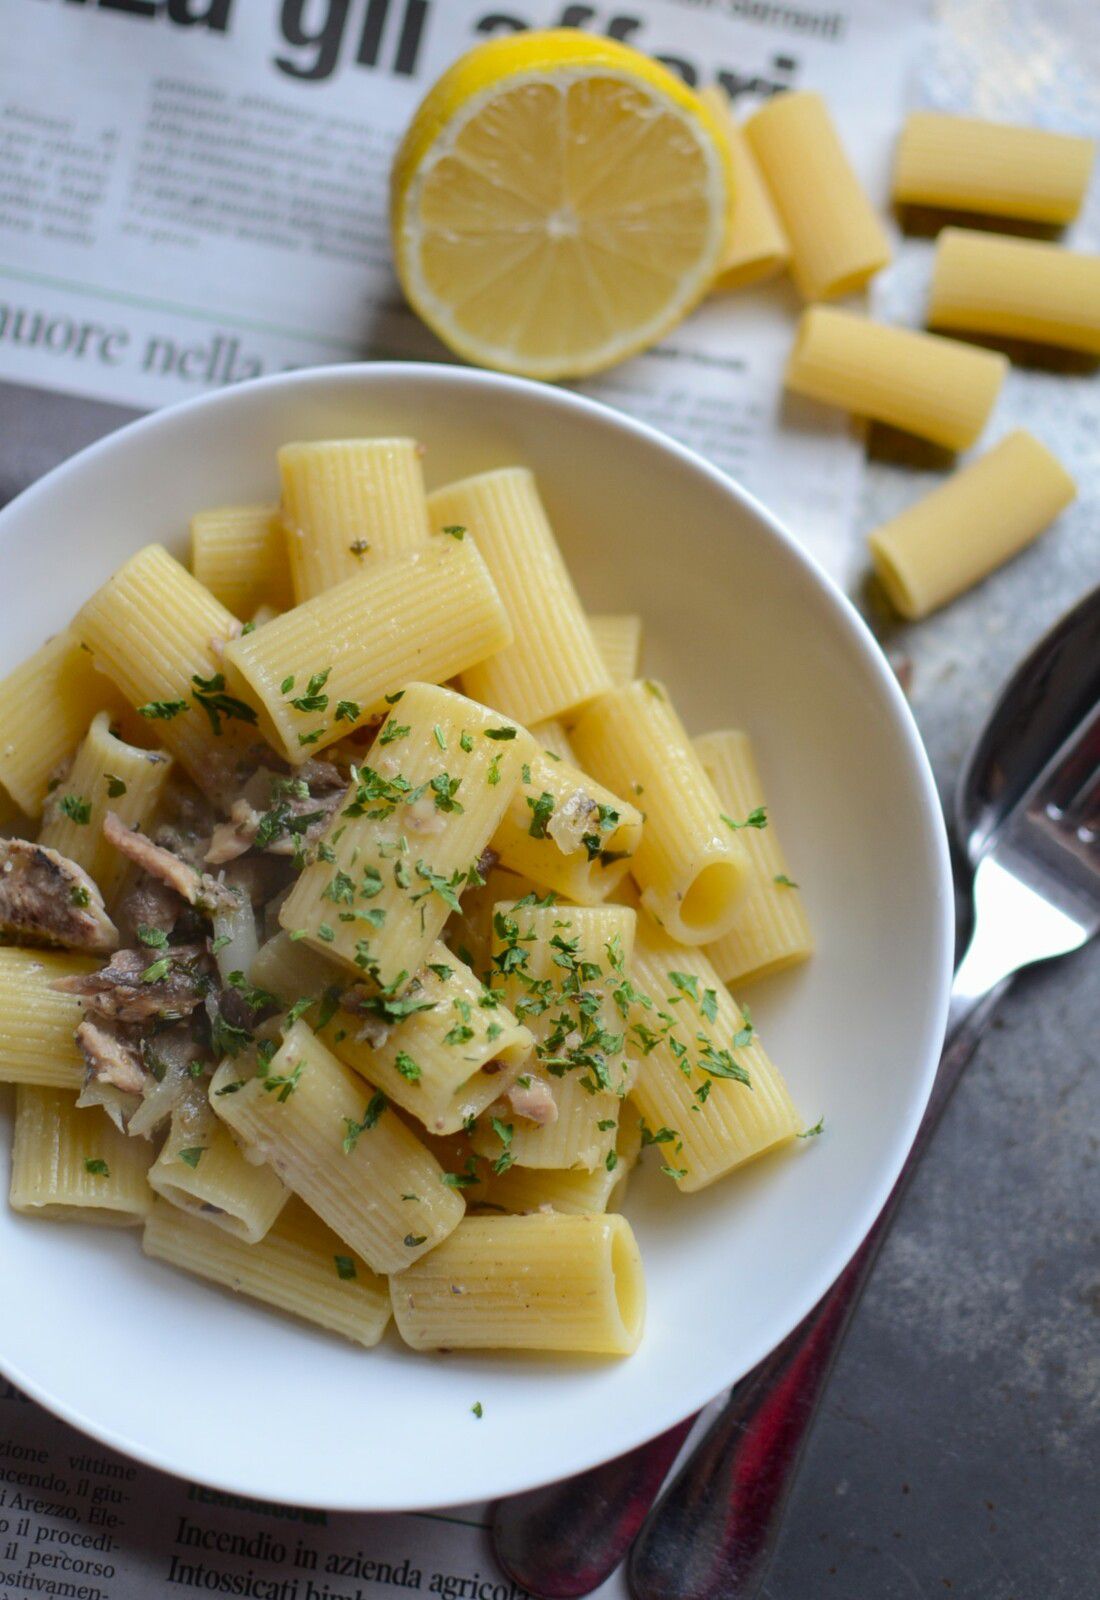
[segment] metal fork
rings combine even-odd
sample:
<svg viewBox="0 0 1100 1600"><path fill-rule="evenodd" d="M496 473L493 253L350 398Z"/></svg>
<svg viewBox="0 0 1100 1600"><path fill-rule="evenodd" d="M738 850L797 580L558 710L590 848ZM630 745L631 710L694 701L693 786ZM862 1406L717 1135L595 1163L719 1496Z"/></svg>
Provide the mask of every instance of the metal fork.
<svg viewBox="0 0 1100 1600"><path fill-rule="evenodd" d="M761 1366L743 1382L648 1519L631 1558L629 1577L635 1600L749 1600L762 1580L801 1453L841 1342L902 1196L995 1003L1020 968L1077 950L1100 930L1100 709L1097 705L1068 738L995 832L976 866L974 881L974 931L952 987L945 1049L932 1094L905 1167L864 1243L825 1298Z"/></svg>

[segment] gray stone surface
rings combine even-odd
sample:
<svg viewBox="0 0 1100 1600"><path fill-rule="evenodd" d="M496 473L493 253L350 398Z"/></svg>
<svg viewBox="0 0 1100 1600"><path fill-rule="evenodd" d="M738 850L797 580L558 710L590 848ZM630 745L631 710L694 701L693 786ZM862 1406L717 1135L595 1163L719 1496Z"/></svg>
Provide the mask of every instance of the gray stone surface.
<svg viewBox="0 0 1100 1600"><path fill-rule="evenodd" d="M1100 951L1093 949L1019 979L969 1070L886 1247L842 1355L803 1466L765 1593L773 1600L905 1600L953 1595L972 1600L1093 1600L1100 1592L1097 1550L1100 1285L1096 1162L1100 1121ZM899 627L869 589L858 597L886 649L912 666L911 699L945 797L1002 680L1029 644L1100 576L1100 395L1096 375L1076 362L1014 366L994 431L1025 422L1056 450L1079 479L1081 498L1048 537L974 592L917 628ZM1100 32L1091 0L944 0L917 94L925 103L1095 133L1100 131ZM72 452L130 417L123 409L0 385L0 500L6 499ZM939 480L928 455L883 434L874 436L859 535ZM890 316L918 326L932 247L928 240L909 239L884 289ZM1092 210L1075 231L1075 242L1100 247L1100 206L1094 188Z"/></svg>

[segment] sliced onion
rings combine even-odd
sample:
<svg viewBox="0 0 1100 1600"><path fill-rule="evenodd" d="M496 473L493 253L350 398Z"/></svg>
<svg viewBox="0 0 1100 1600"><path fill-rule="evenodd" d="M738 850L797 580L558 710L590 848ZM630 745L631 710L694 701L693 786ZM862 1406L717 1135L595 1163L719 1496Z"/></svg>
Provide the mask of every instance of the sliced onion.
<svg viewBox="0 0 1100 1600"><path fill-rule="evenodd" d="M239 888L232 891L236 903L233 907L218 911L212 919L215 939L229 941L216 950L215 960L223 982L227 982L232 972L248 973L258 953L259 947L255 915L247 897Z"/></svg>

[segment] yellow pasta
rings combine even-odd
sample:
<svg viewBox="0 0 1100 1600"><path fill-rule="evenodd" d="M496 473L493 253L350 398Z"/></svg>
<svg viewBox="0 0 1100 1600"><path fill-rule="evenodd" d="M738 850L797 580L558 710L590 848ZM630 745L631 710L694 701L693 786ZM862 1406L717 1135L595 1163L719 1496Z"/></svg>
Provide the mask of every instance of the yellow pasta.
<svg viewBox="0 0 1100 1600"><path fill-rule="evenodd" d="M491 577L471 537L460 541L444 536L390 558L365 563L362 572L234 642L225 650L226 672L234 691L258 706L263 734L293 764L301 763L386 708L384 699L414 680L440 682L509 644L513 630Z"/></svg>
<svg viewBox="0 0 1100 1600"><path fill-rule="evenodd" d="M357 1015L342 1008L317 1032L336 1056L401 1106L434 1134L456 1133L471 1117L476 1117L511 1084L531 1054L534 1042L530 1031L518 1022L499 997L489 992L471 970L441 943L436 943L403 998L418 1009L390 1028L375 1014Z"/></svg>
<svg viewBox="0 0 1100 1600"><path fill-rule="evenodd" d="M712 288L718 292L741 288L773 277L787 266L790 258L790 246L777 210L743 133L732 112L729 96L717 85L701 90L701 97L716 115L724 131L732 163L731 205L732 211L728 240L720 271ZM629 680L638 674L635 666L616 682Z"/></svg>
<svg viewBox="0 0 1100 1600"><path fill-rule="evenodd" d="M810 90L778 94L753 113L743 125L743 133L777 209L790 245L790 271L800 292L808 300L832 299L860 288L891 259L888 237L850 164L823 98Z"/></svg>
<svg viewBox="0 0 1100 1600"><path fill-rule="evenodd" d="M395 1321L402 1338L415 1349L511 1348L626 1355L636 1349L642 1334L645 1295L641 1259L630 1226L622 1216L554 1216L468 1217L438 1249L390 1282Z"/></svg>
<svg viewBox="0 0 1100 1600"><path fill-rule="evenodd" d="M164 752L142 749L126 743L111 732L109 714L103 711L95 716L67 777L47 802L38 841L81 865L96 882L109 906L117 894L128 869L127 859L103 837L102 824L108 811L114 812L130 829L147 825L156 807L173 764Z"/></svg>
<svg viewBox="0 0 1100 1600"><path fill-rule="evenodd" d="M678 945L648 917L639 914L631 972L635 987L651 1000L651 1006L638 1005L631 1014L630 1048L644 1052L632 1097L647 1125L642 1138L658 1142L664 1165L684 1192L703 1188L736 1167L793 1138L803 1128L783 1080L703 951ZM671 1029L661 1012L677 1020Z"/></svg>
<svg viewBox="0 0 1100 1600"><path fill-rule="evenodd" d="M498 1103L495 1116L481 1118L473 1135L474 1149L492 1159L495 1172L506 1171L511 1164L554 1169L613 1167L621 1103L632 1082L632 1069L624 1048L623 1015L615 1001L631 957L635 913L629 907L501 906L495 916L494 964L503 995L516 1015L528 1023L536 1040L535 1057L518 1078L509 1098Z"/></svg>
<svg viewBox="0 0 1100 1600"><path fill-rule="evenodd" d="M479 975L486 975L490 970L493 935L492 925L494 909L498 902L519 900L531 894L539 898L540 892L531 880L500 866L494 866L485 877L485 883L468 888L463 894L458 913L453 913L444 930L444 938L448 947Z"/></svg>
<svg viewBox="0 0 1100 1600"><path fill-rule="evenodd" d="M297 1020L286 1033L282 1045L269 1061L258 1058L256 1076L245 1078L243 1060L223 1062L211 1083L210 1102L250 1151L273 1167L282 1180L378 1273L398 1271L438 1244L457 1225L465 1207L459 1195L444 1183L441 1166L390 1108L380 1090L373 1093L317 1039L306 1023Z"/></svg>
<svg viewBox="0 0 1100 1600"><path fill-rule="evenodd" d="M300 604L356 574L367 556L389 556L426 541L430 530L419 444L408 437L340 440L287 444L279 452L283 512L295 597Z"/></svg>
<svg viewBox="0 0 1100 1600"><path fill-rule="evenodd" d="M198 513L191 521L191 570L195 578L235 616L246 622L265 606L281 612L294 604L287 547L287 534L277 505L252 504L220 507Z"/></svg>
<svg viewBox="0 0 1100 1600"><path fill-rule="evenodd" d="M930 334L876 323L855 313L814 306L803 313L785 375L786 386L793 391L900 428L956 451L972 446L985 425L1001 387L1008 362L1003 355Z"/></svg>
<svg viewBox="0 0 1100 1600"><path fill-rule="evenodd" d="M74 751L97 712L104 708L114 717L125 711L125 703L111 679L94 670L93 662L71 630L54 637L0 681L0 783L21 811L34 818L41 813L52 773Z"/></svg>
<svg viewBox="0 0 1100 1600"><path fill-rule="evenodd" d="M600 697L573 730L572 741L583 765L618 793L636 797L645 817L640 844L629 867L642 892L642 902L678 940L695 945L711 942L730 930L749 881L749 862L742 839L722 818L721 805L663 686L650 680L640 680Z"/></svg>
<svg viewBox="0 0 1100 1600"><path fill-rule="evenodd" d="M589 617L589 624L598 649L610 675L613 685L622 686L637 677L640 669L642 642L642 618L635 614L602 614Z"/></svg>
<svg viewBox="0 0 1100 1600"><path fill-rule="evenodd" d="M100 961L70 953L35 951L0 946L0 1082L29 1084L79 1093L84 1077L85 1063L74 1036L83 1018L83 1009L78 998L55 991L52 984L58 979L98 970Z"/></svg>
<svg viewBox="0 0 1100 1600"><path fill-rule="evenodd" d="M427 684L411 684L401 695L323 838L320 858L303 872L280 912L280 925L384 986L400 986L421 968L500 821L520 775L521 764L536 754L530 735L489 710L449 690Z"/></svg>
<svg viewBox="0 0 1100 1600"><path fill-rule="evenodd" d="M286 1204L289 1192L272 1168L247 1160L225 1125L218 1120L199 1084L194 1087L172 1114L170 1129L161 1150L147 1177L152 1188L173 1206L190 1213L207 1226L211 1224L249 1245L264 1238Z"/></svg>
<svg viewBox="0 0 1100 1600"><path fill-rule="evenodd" d="M742 824L763 816L767 826L746 826L741 833L750 859L750 885L732 929L722 939L708 946L705 952L725 984L743 984L803 961L813 953L813 938L799 888L791 878L747 733L723 730L696 738L693 745L721 801L725 814Z"/></svg>
<svg viewBox="0 0 1100 1600"><path fill-rule="evenodd" d="M138 1225L151 1206L152 1196L146 1177L152 1154L145 1140L131 1139L117 1128L100 1107L77 1109L72 1092L20 1083L17 1087L11 1174L10 1204L18 1212L51 1220L91 1222L117 1226Z"/></svg>
<svg viewBox="0 0 1100 1600"><path fill-rule="evenodd" d="M162 1201L154 1205L146 1220L142 1246L147 1255L341 1335L364 1347L374 1347L382 1337L391 1314L388 1284L301 1202L293 1199L259 1244L250 1244L208 1227L201 1220Z"/></svg>
<svg viewBox="0 0 1100 1600"><path fill-rule="evenodd" d="M575 764L575 755L572 749L566 729L559 719L550 719L534 724L529 730L540 749L553 758Z"/></svg>
<svg viewBox="0 0 1100 1600"><path fill-rule="evenodd" d="M477 1202L513 1214L528 1214L545 1210L574 1215L595 1215L615 1208L640 1151L640 1123L638 1113L630 1100L623 1104L613 1165L605 1162L593 1170L574 1169L558 1170L513 1165L500 1174L490 1174L483 1192L477 1194ZM468 1205L475 1203L472 1191L466 1193Z"/></svg>
<svg viewBox="0 0 1100 1600"><path fill-rule="evenodd" d="M73 629L92 651L97 665L113 679L129 702L147 718L158 739L175 756L196 784L215 800L227 800L240 792L240 764L247 761L256 744L255 711L240 702L217 711L226 687L218 652L241 626L232 615L159 545L149 545L132 557L83 605Z"/></svg>
<svg viewBox="0 0 1100 1600"><path fill-rule="evenodd" d="M540 750L532 754L508 809L492 839L492 847L504 866L578 904L594 905L604 900L625 876L642 839L642 812L569 763Z"/></svg>
<svg viewBox="0 0 1100 1600"><path fill-rule="evenodd" d="M949 228L940 232L934 261L928 320L931 327L1020 339L1100 356L1100 254L1070 251L1058 245L1031 240L1000 237L967 229Z"/></svg>
<svg viewBox="0 0 1100 1600"><path fill-rule="evenodd" d="M896 203L934 206L1053 224L1067 224L1077 216L1087 190L1096 141L1039 129L938 112L920 111L908 115L898 146L893 177L893 197Z"/></svg>
<svg viewBox="0 0 1100 1600"><path fill-rule="evenodd" d="M1053 454L1027 430L1015 430L985 454L870 534L869 543L875 570L894 607L911 620L923 617L975 584L1026 546L1076 497L1076 484Z"/></svg>
<svg viewBox="0 0 1100 1600"><path fill-rule="evenodd" d="M429 511L434 528L460 527L476 540L514 626L514 642L462 670L463 688L471 696L528 725L576 710L611 683L544 509L532 473L516 466L455 482L429 495Z"/></svg>

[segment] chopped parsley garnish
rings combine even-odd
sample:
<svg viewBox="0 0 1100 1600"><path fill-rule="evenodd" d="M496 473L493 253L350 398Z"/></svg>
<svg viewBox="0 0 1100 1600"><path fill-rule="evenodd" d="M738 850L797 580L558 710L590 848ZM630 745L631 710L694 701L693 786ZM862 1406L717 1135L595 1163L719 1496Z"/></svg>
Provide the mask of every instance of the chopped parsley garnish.
<svg viewBox="0 0 1100 1600"><path fill-rule="evenodd" d="M545 839L547 835L547 825L554 811L554 798L551 793L543 791L538 798L526 797L526 802L533 815L528 830L529 836L536 839Z"/></svg>
<svg viewBox="0 0 1100 1600"><path fill-rule="evenodd" d="M102 1158L85 1158L84 1163L84 1169L89 1175L97 1176L110 1177L108 1162Z"/></svg>
<svg viewBox="0 0 1100 1600"><path fill-rule="evenodd" d="M643 681L646 692L658 700L664 700L665 696L659 684L652 680L647 679Z"/></svg>
<svg viewBox="0 0 1100 1600"><path fill-rule="evenodd" d="M780 873L773 876L773 882L779 886L797 890L800 886L785 873Z"/></svg>
<svg viewBox="0 0 1100 1600"><path fill-rule="evenodd" d="M361 1135L373 1129L388 1105L387 1097L380 1091L376 1091L365 1108L362 1120L358 1123L350 1118L344 1117L345 1133L343 1141L343 1150L348 1154L353 1152Z"/></svg>
<svg viewBox="0 0 1100 1600"><path fill-rule="evenodd" d="M405 1080L411 1083L419 1082L421 1078L421 1069L415 1060L404 1050L398 1050L395 1059L395 1068Z"/></svg>
<svg viewBox="0 0 1100 1600"><path fill-rule="evenodd" d="M302 747L307 747L316 743L322 738L326 731L326 725L322 725L308 733L300 733L298 736L298 744Z"/></svg>
<svg viewBox="0 0 1100 1600"><path fill-rule="evenodd" d="M359 720L362 710L356 701L342 699L338 701L334 715L334 720L338 722L345 721L353 723Z"/></svg>
<svg viewBox="0 0 1100 1600"><path fill-rule="evenodd" d="M505 1172L513 1163L514 1159L510 1151L514 1130L513 1125L503 1122L494 1115L491 1119L491 1127L503 1147L501 1153L492 1164L492 1171L499 1175Z"/></svg>
<svg viewBox="0 0 1100 1600"><path fill-rule="evenodd" d="M643 1147L651 1145L655 1145L672 1142L679 1137L677 1132L664 1126L654 1131L649 1129L643 1117L640 1124L641 1142Z"/></svg>
<svg viewBox="0 0 1100 1600"><path fill-rule="evenodd" d="M379 745L387 745L405 737L411 732L411 725L403 725L391 719L386 722L379 736Z"/></svg>
<svg viewBox="0 0 1100 1600"><path fill-rule="evenodd" d="M447 525L442 530L442 532L460 542L464 537L467 529L461 525Z"/></svg>
<svg viewBox="0 0 1100 1600"><path fill-rule="evenodd" d="M138 714L149 720L171 720L188 710L187 700L159 700L149 702L137 708Z"/></svg>
<svg viewBox="0 0 1100 1600"><path fill-rule="evenodd" d="M168 941L166 933L160 928L142 925L137 928L137 937L142 944L148 947L162 949L167 947Z"/></svg>
<svg viewBox="0 0 1100 1600"><path fill-rule="evenodd" d="M304 713L327 710L329 703L329 696L322 692L332 670L331 667L310 676L305 694L291 698L289 702L294 709Z"/></svg>
<svg viewBox="0 0 1100 1600"><path fill-rule="evenodd" d="M447 741L442 729L439 724L435 724L433 730L433 736L440 750L445 751L447 748Z"/></svg>
<svg viewBox="0 0 1100 1600"><path fill-rule="evenodd" d="M84 798L71 794L65 794L59 802L61 812L73 822L79 825L87 825L91 818L91 803Z"/></svg>
<svg viewBox="0 0 1100 1600"><path fill-rule="evenodd" d="M408 1248L415 1248L427 1241L427 1235L415 1235L410 1233L405 1236L404 1241L404 1245Z"/></svg>
<svg viewBox="0 0 1100 1600"><path fill-rule="evenodd" d="M514 726L503 725L499 727L484 729L485 737L491 740L500 741L510 741L516 738L517 731Z"/></svg>
<svg viewBox="0 0 1100 1600"><path fill-rule="evenodd" d="M347 1281L355 1279L358 1275L353 1257L337 1254L333 1257L339 1279Z"/></svg>
<svg viewBox="0 0 1100 1600"><path fill-rule="evenodd" d="M819 1136L823 1133L825 1120L824 1116L821 1116L815 1125L804 1130L796 1136L801 1139L807 1139Z"/></svg>
<svg viewBox="0 0 1100 1600"><path fill-rule="evenodd" d="M127 784L119 777L110 773L103 774L107 785L107 790L109 798L117 798L127 793Z"/></svg>
<svg viewBox="0 0 1100 1600"><path fill-rule="evenodd" d="M365 539L359 538L349 544L348 549L356 558L361 560L370 548L369 542Z"/></svg>
<svg viewBox="0 0 1100 1600"><path fill-rule="evenodd" d="M422 859L417 861L415 870L418 876L428 883L430 891L435 892L452 911L460 911L460 904L456 890L466 883L466 873L458 870L448 879L435 871Z"/></svg>
<svg viewBox="0 0 1100 1600"><path fill-rule="evenodd" d="M454 798L462 782L461 778L451 778L447 772L441 772L430 780L429 786L433 794L436 809L446 813L463 814L464 806Z"/></svg>
<svg viewBox="0 0 1100 1600"><path fill-rule="evenodd" d="M207 1147L190 1147L178 1151L177 1156L180 1161L186 1164L192 1169L196 1169Z"/></svg>
<svg viewBox="0 0 1100 1600"><path fill-rule="evenodd" d="M206 711L214 736L220 735L222 730L222 718L238 720L254 726L258 720L257 713L250 705L227 693L224 675L219 673L207 679L194 675L191 680L193 687L192 694L195 701Z"/></svg>
<svg viewBox="0 0 1100 1600"><path fill-rule="evenodd" d="M79 908L87 908L90 904L90 892L84 885L76 884L70 889L70 903Z"/></svg>
<svg viewBox="0 0 1100 1600"><path fill-rule="evenodd" d="M473 748L473 739L469 731L464 729L461 733L459 743L462 750L466 753L472 752Z"/></svg>
<svg viewBox="0 0 1100 1600"><path fill-rule="evenodd" d="M612 1149L608 1151L605 1161L605 1167L608 1172L614 1171L618 1163L618 1158L616 1150Z"/></svg>
<svg viewBox="0 0 1100 1600"><path fill-rule="evenodd" d="M158 982L168 975L172 960L168 957L163 957L154 962L141 973L141 981L148 983Z"/></svg>
<svg viewBox="0 0 1100 1600"><path fill-rule="evenodd" d="M471 1412L476 1418L481 1419L484 1413L482 1403L478 1400L471 1408Z"/></svg>
<svg viewBox="0 0 1100 1600"><path fill-rule="evenodd" d="M724 813L720 813L721 820L732 830L736 831L747 828L762 829L767 827L766 807L760 806L751 811L745 819L740 821L735 820Z"/></svg>

